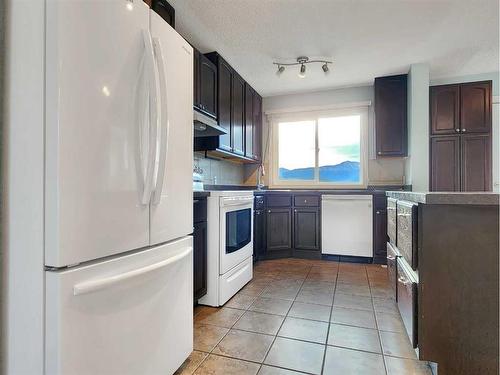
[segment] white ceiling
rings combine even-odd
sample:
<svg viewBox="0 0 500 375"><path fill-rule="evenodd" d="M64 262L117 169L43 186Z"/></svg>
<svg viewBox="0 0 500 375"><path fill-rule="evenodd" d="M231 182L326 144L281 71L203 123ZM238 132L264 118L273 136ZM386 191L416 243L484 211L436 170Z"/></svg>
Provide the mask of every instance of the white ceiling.
<svg viewBox="0 0 500 375"><path fill-rule="evenodd" d="M176 10L176 27L182 35L203 52L217 51L263 96L322 90L331 88L372 84L374 77L407 72L411 63L429 62L432 79L498 71L499 57L499 17L498 0L169 0ZM308 65L306 79L297 78L298 67L289 68L278 78L273 60L292 61L299 55L306 55L312 58L326 58L335 61L329 74L325 77L320 65Z"/></svg>

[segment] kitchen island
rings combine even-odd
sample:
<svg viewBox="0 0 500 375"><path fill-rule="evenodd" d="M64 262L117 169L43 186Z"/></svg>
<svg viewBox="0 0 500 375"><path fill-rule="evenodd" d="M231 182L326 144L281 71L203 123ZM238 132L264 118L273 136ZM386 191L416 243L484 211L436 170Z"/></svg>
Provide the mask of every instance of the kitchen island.
<svg viewBox="0 0 500 375"><path fill-rule="evenodd" d="M398 305L411 341L418 350L420 359L436 363L439 375L498 374L499 362L499 193L452 193L404 192L386 192L388 199L388 269L395 288Z"/></svg>

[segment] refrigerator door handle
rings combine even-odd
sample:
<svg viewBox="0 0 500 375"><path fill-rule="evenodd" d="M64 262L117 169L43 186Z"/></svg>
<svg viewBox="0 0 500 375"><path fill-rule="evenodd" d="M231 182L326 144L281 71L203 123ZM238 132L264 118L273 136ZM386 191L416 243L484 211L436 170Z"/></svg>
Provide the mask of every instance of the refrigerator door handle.
<svg viewBox="0 0 500 375"><path fill-rule="evenodd" d="M145 48L145 65L149 83L150 103L149 139L148 149L146 162L147 164L143 191L141 199L141 203L145 205L149 204L151 197L156 161L157 151L157 147L158 125L161 120L161 111L158 100L159 98L159 81L157 69L154 57L153 47L151 37L149 30L143 30L143 37ZM141 154L141 158L144 162L144 156L142 151Z"/></svg>
<svg viewBox="0 0 500 375"><path fill-rule="evenodd" d="M160 104L162 114L160 122L160 139L159 146L157 143L158 153L157 161L158 165L155 180L155 186L152 199L152 203L156 205L160 203L164 182L165 168L168 152L169 129L170 129L168 106L167 87L165 68L165 62L160 41L156 36L153 40L153 46L156 58L156 62L158 67L160 92Z"/></svg>
<svg viewBox="0 0 500 375"><path fill-rule="evenodd" d="M81 283L74 285L73 290L73 294L76 296L90 293L104 289L113 285L138 276L151 272L160 268L162 268L179 261L192 253L192 247L188 247L186 250L176 255L162 261L130 271L115 275Z"/></svg>

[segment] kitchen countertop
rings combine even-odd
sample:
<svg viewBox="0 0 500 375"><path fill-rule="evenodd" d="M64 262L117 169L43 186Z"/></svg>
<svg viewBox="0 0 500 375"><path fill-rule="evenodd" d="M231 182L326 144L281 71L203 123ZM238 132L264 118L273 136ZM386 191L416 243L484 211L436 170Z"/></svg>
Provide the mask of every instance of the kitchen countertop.
<svg viewBox="0 0 500 375"><path fill-rule="evenodd" d="M196 198L205 198L211 195L209 191L193 191L193 197Z"/></svg>
<svg viewBox="0 0 500 375"><path fill-rule="evenodd" d="M386 196L396 199L409 201L417 203L430 204L445 204L468 205L499 205L499 194L491 192L421 192L399 191L387 191Z"/></svg>

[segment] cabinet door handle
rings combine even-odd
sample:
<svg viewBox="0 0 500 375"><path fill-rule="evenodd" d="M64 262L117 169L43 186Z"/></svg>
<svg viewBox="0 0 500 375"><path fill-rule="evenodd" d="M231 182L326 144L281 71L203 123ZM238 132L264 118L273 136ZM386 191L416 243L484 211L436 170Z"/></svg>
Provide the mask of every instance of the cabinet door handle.
<svg viewBox="0 0 500 375"><path fill-rule="evenodd" d="M455 130L458 134L460 131L460 129L455 129Z"/></svg>
<svg viewBox="0 0 500 375"><path fill-rule="evenodd" d="M268 210L268 213L271 213L271 210Z"/></svg>
<svg viewBox="0 0 500 375"><path fill-rule="evenodd" d="M376 211L376 214L379 215L380 215L380 211Z"/></svg>
<svg viewBox="0 0 500 375"><path fill-rule="evenodd" d="M297 209L295 209L294 212L297 212Z"/></svg>
<svg viewBox="0 0 500 375"><path fill-rule="evenodd" d="M462 132L466 132L466 129L464 128L463 127Z"/></svg>

